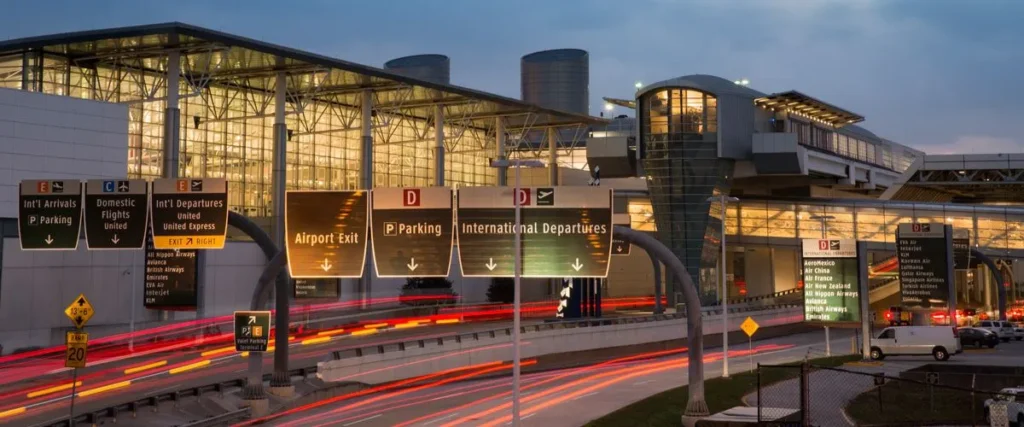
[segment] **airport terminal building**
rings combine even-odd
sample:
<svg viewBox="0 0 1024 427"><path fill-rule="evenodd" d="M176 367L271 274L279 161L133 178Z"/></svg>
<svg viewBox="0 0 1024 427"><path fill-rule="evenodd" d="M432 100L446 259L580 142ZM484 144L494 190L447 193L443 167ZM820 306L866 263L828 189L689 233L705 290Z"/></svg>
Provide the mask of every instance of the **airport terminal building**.
<svg viewBox="0 0 1024 427"><path fill-rule="evenodd" d="M897 224L907 222L950 223L1012 275L1012 260L1024 254L1024 209L1009 205L1024 159L1012 155L935 157L882 138L857 125L864 117L794 90L768 94L717 76L690 75L642 86L632 99L607 99L611 104L635 111L634 117L598 118L589 114L589 54L576 48L539 52L522 57L522 98L514 99L450 84L449 59L441 55L419 55L390 61L381 69L179 23L172 23L31 37L0 42L0 223L4 238L0 266L0 341L7 347L58 342L67 326L58 308L80 292L96 296L95 328L125 329L143 263L141 252L22 252L17 242L17 184L23 179L205 177L227 179L230 209L253 219L275 236L274 218L282 214L284 190L428 186L460 187L510 185L509 171L490 167L495 158L539 159L547 167L523 170L523 185L588 185L595 166L600 166L600 185L616 188L616 210L629 214L632 228L655 234L681 258L703 294L713 301L719 293L719 268L726 267L729 296L762 295L801 287L799 238L853 238L870 242L877 274L873 276L871 301L881 308L899 298L891 261ZM198 312L205 316L224 314L247 305L264 259L256 245L231 232L225 250L202 252ZM605 295L653 295L653 267L642 250L613 260ZM958 272L960 302L991 311L997 286L982 267ZM457 292L469 301L483 301L489 280L452 277ZM560 281L536 281L527 298L552 298ZM736 197L724 211L727 253L723 263L720 254L722 211L714 196ZM340 298L353 298L372 289L356 280L342 282ZM373 294L397 294L402 281L374 279ZM669 281L664 292L675 303L677 290ZM1024 291L1010 280L1010 296L1015 299ZM140 313L133 318L156 321L156 313Z"/></svg>

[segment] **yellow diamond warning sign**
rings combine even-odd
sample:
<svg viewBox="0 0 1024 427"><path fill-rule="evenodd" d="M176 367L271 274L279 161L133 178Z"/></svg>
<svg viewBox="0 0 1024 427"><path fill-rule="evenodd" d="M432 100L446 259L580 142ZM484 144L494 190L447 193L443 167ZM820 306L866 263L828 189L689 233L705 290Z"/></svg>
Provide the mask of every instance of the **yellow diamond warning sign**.
<svg viewBox="0 0 1024 427"><path fill-rule="evenodd" d="M741 330L742 330L749 336L747 337L752 337L756 332L759 328L759 324L750 317L747 317L745 321L740 325Z"/></svg>
<svg viewBox="0 0 1024 427"><path fill-rule="evenodd" d="M91 303L85 298L84 294L80 294L64 311L66 315L72 322L76 328L81 328L85 326L95 313Z"/></svg>

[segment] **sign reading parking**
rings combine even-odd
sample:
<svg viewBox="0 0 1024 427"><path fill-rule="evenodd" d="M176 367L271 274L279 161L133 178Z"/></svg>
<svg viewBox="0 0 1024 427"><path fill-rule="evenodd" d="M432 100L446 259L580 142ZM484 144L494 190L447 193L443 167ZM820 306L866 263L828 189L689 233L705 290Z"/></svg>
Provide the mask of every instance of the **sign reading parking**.
<svg viewBox="0 0 1024 427"><path fill-rule="evenodd" d="M228 210L227 203L227 184L224 178L180 179L169 178L153 180L151 205L153 242L156 249L223 249L226 238Z"/></svg>
<svg viewBox="0 0 1024 427"><path fill-rule="evenodd" d="M364 270L368 221L368 191L287 191L285 198L285 232L289 268L292 278L348 278L361 277Z"/></svg>
<svg viewBox="0 0 1024 427"><path fill-rule="evenodd" d="M19 236L22 250L74 250L78 246L82 215L81 198L81 182L76 180L28 180L20 182L19 201Z"/></svg>
<svg viewBox="0 0 1024 427"><path fill-rule="evenodd" d="M271 311L236 311L234 314L234 338L236 351L262 352L266 352L268 348L270 339L270 319Z"/></svg>
<svg viewBox="0 0 1024 427"><path fill-rule="evenodd" d="M373 190L371 218L372 247L376 272L379 277L445 277L449 274L453 244L453 212L452 191L445 187L427 187L423 188L378 188Z"/></svg>
<svg viewBox="0 0 1024 427"><path fill-rule="evenodd" d="M459 190L457 224L460 263L463 276L502 277L513 277L514 240L516 232L521 232L522 244L523 277L607 277L611 251L612 227L612 191L607 187L572 187L521 188L517 196L521 205L521 224L515 224L513 188L503 187L468 187Z"/></svg>
<svg viewBox="0 0 1024 427"><path fill-rule="evenodd" d="M955 305L953 289L953 270L954 269L952 227L943 224L915 223L898 224L896 243L900 277L901 301L903 306L913 308L926 308L949 307L951 303Z"/></svg>
<svg viewBox="0 0 1024 427"><path fill-rule="evenodd" d="M143 180L90 180L86 182L84 217L87 249L140 249L144 247L148 222L148 183Z"/></svg>
<svg viewBox="0 0 1024 427"><path fill-rule="evenodd" d="M860 322L859 269L856 250L856 241L852 239L804 239L802 243L803 253L803 269L805 321L821 323L852 322Z"/></svg>

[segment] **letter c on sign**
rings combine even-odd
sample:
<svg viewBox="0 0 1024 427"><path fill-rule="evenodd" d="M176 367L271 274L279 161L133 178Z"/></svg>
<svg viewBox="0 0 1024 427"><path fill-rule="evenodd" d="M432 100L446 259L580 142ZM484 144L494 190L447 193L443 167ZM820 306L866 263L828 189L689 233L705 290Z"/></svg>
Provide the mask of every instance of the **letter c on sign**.
<svg viewBox="0 0 1024 427"><path fill-rule="evenodd" d="M403 206L420 206L420 189L405 189L403 192Z"/></svg>

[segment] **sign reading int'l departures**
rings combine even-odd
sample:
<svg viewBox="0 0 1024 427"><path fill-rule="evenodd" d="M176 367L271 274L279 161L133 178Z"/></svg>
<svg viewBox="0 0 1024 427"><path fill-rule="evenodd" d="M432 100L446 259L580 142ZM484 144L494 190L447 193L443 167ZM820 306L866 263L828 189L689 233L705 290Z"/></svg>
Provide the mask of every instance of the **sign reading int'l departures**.
<svg viewBox="0 0 1024 427"><path fill-rule="evenodd" d="M148 183L143 180L90 180L86 182L84 217L87 248L91 250L102 249L142 249L145 243L148 221L149 202L148 197Z"/></svg>
<svg viewBox="0 0 1024 427"><path fill-rule="evenodd" d="M612 245L612 255L621 255L626 256L630 255L631 247L631 243L627 240L617 235L613 230ZM625 213L617 213L613 215L613 222L615 226L631 227L631 220L629 214Z"/></svg>
<svg viewBox="0 0 1024 427"><path fill-rule="evenodd" d="M903 306L911 308L927 308L948 307L950 303L953 273L952 236L952 228L943 224L915 223L898 224L896 243L900 277L901 301Z"/></svg>
<svg viewBox="0 0 1024 427"><path fill-rule="evenodd" d="M224 178L180 179L169 178L153 180L151 204L153 244L156 249L223 249L226 238L228 210L227 203L227 184Z"/></svg>
<svg viewBox="0 0 1024 427"><path fill-rule="evenodd" d="M856 246L856 241L852 239L804 239L802 243L803 249L803 268L805 321L821 323L850 322L859 322L861 318L860 308L859 273Z"/></svg>
<svg viewBox="0 0 1024 427"><path fill-rule="evenodd" d="M292 278L348 278L361 277L364 269L368 220L368 191L287 191L285 198L285 232L289 268Z"/></svg>
<svg viewBox="0 0 1024 427"><path fill-rule="evenodd" d="M195 311L198 301L197 291L198 275L198 250L162 250L154 248L152 236L147 232L145 255L144 284L143 296L144 300L144 306L149 309Z"/></svg>
<svg viewBox="0 0 1024 427"><path fill-rule="evenodd" d="M374 263L378 277L448 277L453 247L453 220L452 191L444 187L427 187L423 188L377 188L372 191L371 228Z"/></svg>
<svg viewBox="0 0 1024 427"><path fill-rule="evenodd" d="M236 351L267 352L270 339L271 315L271 311L236 311L234 314L234 338Z"/></svg>
<svg viewBox="0 0 1024 427"><path fill-rule="evenodd" d="M468 187L459 190L457 224L460 263L463 276L502 277L513 277L514 238L517 228L521 230L523 277L607 277L611 252L612 224L612 191L608 188L579 186L571 187L521 188L518 195L521 207L521 225L515 226L513 187Z"/></svg>
<svg viewBox="0 0 1024 427"><path fill-rule="evenodd" d="M73 250L77 248L79 240L82 213L81 200L81 182L77 180L28 180L20 182L19 201L19 231L21 250Z"/></svg>

